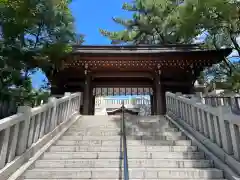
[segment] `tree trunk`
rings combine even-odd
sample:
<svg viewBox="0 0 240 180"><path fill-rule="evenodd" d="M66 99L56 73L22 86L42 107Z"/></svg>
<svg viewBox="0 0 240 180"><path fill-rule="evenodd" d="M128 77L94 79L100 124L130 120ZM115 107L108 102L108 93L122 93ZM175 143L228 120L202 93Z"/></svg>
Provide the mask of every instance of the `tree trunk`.
<svg viewBox="0 0 240 180"><path fill-rule="evenodd" d="M235 37L234 36L233 32L230 31L229 34L231 40L235 48L238 53L239 56L240 54L240 48L237 42Z"/></svg>
<svg viewBox="0 0 240 180"><path fill-rule="evenodd" d="M234 67L232 63L228 61L226 57L224 57L223 60L226 65L229 69L229 74L232 75L233 69ZM221 49L217 46L216 42L216 38L214 35L213 44L216 50L217 50Z"/></svg>

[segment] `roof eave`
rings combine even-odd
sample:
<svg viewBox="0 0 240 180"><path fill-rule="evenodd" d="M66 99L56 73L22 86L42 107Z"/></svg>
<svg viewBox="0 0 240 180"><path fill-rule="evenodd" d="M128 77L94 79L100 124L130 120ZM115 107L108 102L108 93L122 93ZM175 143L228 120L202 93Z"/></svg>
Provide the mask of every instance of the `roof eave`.
<svg viewBox="0 0 240 180"><path fill-rule="evenodd" d="M215 50L203 49L196 45L175 45L157 46L136 46L130 45L132 46L74 46L72 51L71 54L151 54L172 53L186 53L209 52L209 53L213 52L217 52L221 53L221 55L227 56L232 52L232 48L228 48L217 50Z"/></svg>

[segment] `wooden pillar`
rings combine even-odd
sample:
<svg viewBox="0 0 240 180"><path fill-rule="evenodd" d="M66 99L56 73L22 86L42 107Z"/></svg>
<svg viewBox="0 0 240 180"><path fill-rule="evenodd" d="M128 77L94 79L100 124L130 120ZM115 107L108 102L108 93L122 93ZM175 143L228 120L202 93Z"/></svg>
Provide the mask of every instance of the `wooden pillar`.
<svg viewBox="0 0 240 180"><path fill-rule="evenodd" d="M93 95L92 98L92 110L91 114L94 115L95 111L95 97L97 96Z"/></svg>
<svg viewBox="0 0 240 180"><path fill-rule="evenodd" d="M90 101L89 97L90 99L91 89L91 78L90 74L86 73L84 88L83 101L83 114L85 115L89 115Z"/></svg>
<svg viewBox="0 0 240 180"><path fill-rule="evenodd" d="M166 107L165 92L163 88L163 84L162 86L160 76L162 74L158 73L156 75L155 82L156 98L156 115L164 115L166 112Z"/></svg>
<svg viewBox="0 0 240 180"><path fill-rule="evenodd" d="M82 94L81 95L80 110L79 109L81 115L82 113L83 115L83 107L84 95L84 91L81 91Z"/></svg>
<svg viewBox="0 0 240 180"><path fill-rule="evenodd" d="M154 107L155 109L154 104L154 99L153 95L150 95L150 99L151 107L151 115L154 115Z"/></svg>
<svg viewBox="0 0 240 180"><path fill-rule="evenodd" d="M93 88L91 83L90 84L89 100L89 106L88 115L92 115L93 103L92 98L93 100Z"/></svg>
<svg viewBox="0 0 240 180"><path fill-rule="evenodd" d="M165 115L167 111L166 108L166 91L164 86L162 86L162 93L161 98L162 102L161 105L162 105L161 109L162 113L161 114Z"/></svg>
<svg viewBox="0 0 240 180"><path fill-rule="evenodd" d="M157 96L156 96L156 88L154 83L154 88L153 88L153 115L156 115L156 112L157 112ZM154 82L155 83L155 82Z"/></svg>

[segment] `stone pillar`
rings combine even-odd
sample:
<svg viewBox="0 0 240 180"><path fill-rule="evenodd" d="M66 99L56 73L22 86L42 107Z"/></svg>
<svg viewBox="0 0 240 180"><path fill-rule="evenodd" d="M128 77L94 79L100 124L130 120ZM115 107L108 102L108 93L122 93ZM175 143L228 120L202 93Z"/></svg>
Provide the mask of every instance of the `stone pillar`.
<svg viewBox="0 0 240 180"><path fill-rule="evenodd" d="M88 115L89 113L90 103L90 101L89 97L90 99L91 89L91 78L90 74L87 73L85 79L84 89L83 98L83 115Z"/></svg>
<svg viewBox="0 0 240 180"><path fill-rule="evenodd" d="M164 115L166 112L166 104L165 93L163 87L161 83L160 77L160 73L158 74L156 74L155 82L156 98L156 115Z"/></svg>

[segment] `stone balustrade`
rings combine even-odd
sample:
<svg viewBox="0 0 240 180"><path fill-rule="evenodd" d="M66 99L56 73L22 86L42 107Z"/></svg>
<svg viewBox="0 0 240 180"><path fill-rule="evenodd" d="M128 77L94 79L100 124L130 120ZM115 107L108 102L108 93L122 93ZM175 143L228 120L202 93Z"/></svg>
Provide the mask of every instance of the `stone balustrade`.
<svg viewBox="0 0 240 180"><path fill-rule="evenodd" d="M224 106L220 106L214 107L209 105L203 104L199 98L190 98L184 97L179 93L174 94L167 91L166 96L167 112L167 116L173 119L193 135L197 139L203 144L213 153L226 164L240 174L240 116L232 113L230 109Z"/></svg>
<svg viewBox="0 0 240 180"><path fill-rule="evenodd" d="M231 106L231 104L236 103L236 101L239 105L240 103L239 103L240 101L240 97L230 96L204 96L203 99L205 104L211 105L214 106L228 105Z"/></svg>
<svg viewBox="0 0 240 180"><path fill-rule="evenodd" d="M235 114L240 114L240 97L238 96L203 96L201 97L202 99L202 103L216 107L217 106L229 106L231 108L232 112L237 113Z"/></svg>
<svg viewBox="0 0 240 180"><path fill-rule="evenodd" d="M0 179L4 179L12 173L16 171L21 165L29 160L34 154L57 134L63 128L62 125L68 123L69 119L79 112L80 106L81 97L81 93L65 93L64 97L57 99L55 97L49 98L48 103L42 105L34 108L24 106L18 107L18 113L14 115L0 120Z"/></svg>

